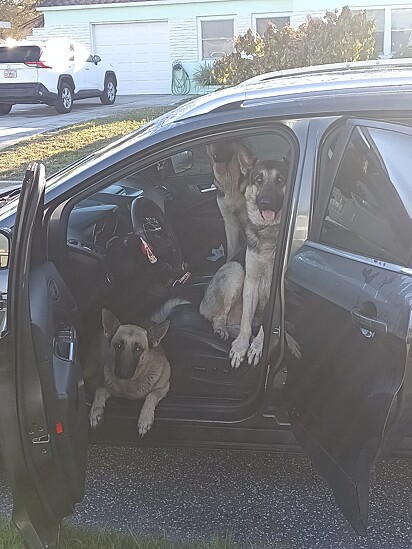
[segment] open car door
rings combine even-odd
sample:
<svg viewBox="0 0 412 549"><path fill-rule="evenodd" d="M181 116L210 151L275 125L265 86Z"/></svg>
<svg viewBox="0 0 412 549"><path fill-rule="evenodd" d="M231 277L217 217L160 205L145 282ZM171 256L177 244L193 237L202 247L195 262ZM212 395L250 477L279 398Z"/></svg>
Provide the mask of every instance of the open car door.
<svg viewBox="0 0 412 549"><path fill-rule="evenodd" d="M82 376L78 358L76 331L78 327L76 304L54 265L45 259L45 231L43 225L43 202L45 183L44 165L32 163L26 173L21 192L13 234L10 254L7 311L3 324L0 342L0 437L3 459L13 497L13 520L22 533L26 548L37 549L58 547L60 525L62 518L73 513L74 505L83 499L88 431L87 414Z"/></svg>
<svg viewBox="0 0 412 549"><path fill-rule="evenodd" d="M410 341L411 332L412 278L411 262L412 252L412 218L410 179L412 168L412 130L406 126L354 120L347 122L325 141L321 162L323 169L310 237L291 259L286 275L286 318L295 326L303 360L290 362L285 390L291 424L297 440L331 485L339 506L355 530L362 535L366 535L371 469L400 425L411 427L407 417L409 413L411 364ZM398 437L407 434L398 431Z"/></svg>

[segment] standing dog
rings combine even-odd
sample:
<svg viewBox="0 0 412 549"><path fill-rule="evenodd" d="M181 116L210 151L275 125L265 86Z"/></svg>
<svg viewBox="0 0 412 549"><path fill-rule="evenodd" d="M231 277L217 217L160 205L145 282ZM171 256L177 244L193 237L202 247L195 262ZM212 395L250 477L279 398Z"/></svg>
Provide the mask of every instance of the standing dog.
<svg viewBox="0 0 412 549"><path fill-rule="evenodd" d="M122 325L115 316L108 309L103 309L102 314L103 333L98 336L98 340L93 348L84 373L85 378L96 391L90 413L90 424L93 429L97 428L102 422L106 402L110 396L120 397L132 400L145 399L138 420L138 434L143 437L150 429L153 423L155 409L159 401L165 397L170 387L170 365L160 345L161 340L165 335L169 326L168 320L156 324L147 330L135 325Z"/></svg>
<svg viewBox="0 0 412 549"><path fill-rule="evenodd" d="M238 334L231 347L230 354L232 367L238 368L247 354L249 364L257 365L262 354L264 335L262 324L264 311L269 299L276 250L289 166L286 160L277 161L253 159L248 155L239 154L240 164L245 176L245 199L248 221L246 225L246 233L247 245L245 270L239 263L231 261L220 268L207 289L200 307L200 313L212 322L214 331L224 339ZM299 346L290 335L286 333L286 340L293 353L300 358ZM260 326L257 336L250 342L253 326Z"/></svg>
<svg viewBox="0 0 412 549"><path fill-rule="evenodd" d="M239 250L245 233L245 228L247 221L246 207L244 194L245 186L245 178L240 163L240 156L248 158L250 162L254 159L250 152L242 142L238 139L230 139L206 145L206 149L211 161L214 175L215 183L218 190L217 202L223 218L224 222L227 245L227 261L231 260Z"/></svg>

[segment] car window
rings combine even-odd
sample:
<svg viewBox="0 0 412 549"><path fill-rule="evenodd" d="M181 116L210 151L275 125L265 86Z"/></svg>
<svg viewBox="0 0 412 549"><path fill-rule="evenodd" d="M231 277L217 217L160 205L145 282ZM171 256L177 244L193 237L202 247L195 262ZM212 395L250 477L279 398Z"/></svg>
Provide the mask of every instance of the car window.
<svg viewBox="0 0 412 549"><path fill-rule="evenodd" d="M16 46L12 47L2 46L0 48L0 63L19 63L36 62L40 60L41 51L38 46Z"/></svg>
<svg viewBox="0 0 412 549"><path fill-rule="evenodd" d="M173 168L172 172L176 178L180 176L186 178L191 175L213 175L211 160L204 145L190 148L190 151L183 151L178 155L174 155L171 159ZM290 145L283 135L273 133L269 134L263 134L247 136L243 137L241 141L253 155L262 159L270 159L279 160L290 156ZM184 159L181 153L189 153L190 159L190 168L187 164L184 170L176 170L176 164L179 163ZM220 140L221 144L226 140Z"/></svg>
<svg viewBox="0 0 412 549"><path fill-rule="evenodd" d="M412 249L411 231L412 193L410 182L410 175L412 168L412 135L381 128L356 127L353 131L334 180L321 230L320 242L366 256L403 265L410 265Z"/></svg>

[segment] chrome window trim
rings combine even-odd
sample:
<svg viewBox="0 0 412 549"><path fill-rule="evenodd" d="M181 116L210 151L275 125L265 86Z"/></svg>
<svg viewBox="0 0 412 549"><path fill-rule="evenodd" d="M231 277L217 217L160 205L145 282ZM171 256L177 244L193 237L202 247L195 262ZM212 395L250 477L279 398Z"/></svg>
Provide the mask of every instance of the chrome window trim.
<svg viewBox="0 0 412 549"><path fill-rule="evenodd" d="M342 257L368 265L381 268L395 273L412 276L412 268L399 265L382 260L371 258L328 245L315 242L310 240L306 240L303 245L333 254Z"/></svg>

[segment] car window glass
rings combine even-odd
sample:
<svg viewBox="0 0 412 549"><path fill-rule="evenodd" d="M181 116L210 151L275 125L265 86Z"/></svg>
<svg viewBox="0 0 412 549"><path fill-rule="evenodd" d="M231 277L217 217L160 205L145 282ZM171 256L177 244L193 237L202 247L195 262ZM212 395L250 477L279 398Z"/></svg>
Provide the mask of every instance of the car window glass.
<svg viewBox="0 0 412 549"><path fill-rule="evenodd" d="M279 160L290 156L290 145L283 135L272 133L270 134L264 134L248 136L241 139L242 143L246 146L253 155L262 159L268 159ZM176 165L174 155L170 159L166 160L166 164L171 165L172 170L168 169L168 175L172 175L175 177L187 177L191 175L213 175L211 160L207 152L206 146L202 145L203 146L191 147L189 151L181 151L190 153L191 159L190 167L186 165L186 169L180 171L175 169ZM220 140L215 143L223 143L227 140Z"/></svg>
<svg viewBox="0 0 412 549"><path fill-rule="evenodd" d="M354 129L334 181L322 227L320 241L349 251L370 257L404 265L409 265L412 249L411 231L412 193L409 180L412 167L412 136L407 134L384 129L359 127Z"/></svg>
<svg viewBox="0 0 412 549"><path fill-rule="evenodd" d="M19 63L36 62L40 59L41 49L37 46L20 46L14 47L0 46L0 63Z"/></svg>

